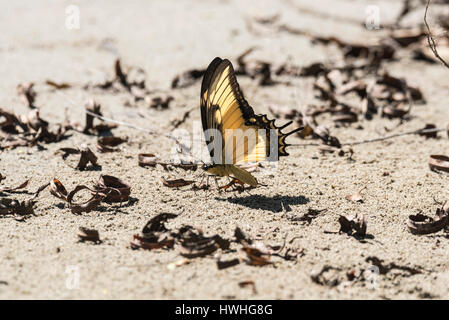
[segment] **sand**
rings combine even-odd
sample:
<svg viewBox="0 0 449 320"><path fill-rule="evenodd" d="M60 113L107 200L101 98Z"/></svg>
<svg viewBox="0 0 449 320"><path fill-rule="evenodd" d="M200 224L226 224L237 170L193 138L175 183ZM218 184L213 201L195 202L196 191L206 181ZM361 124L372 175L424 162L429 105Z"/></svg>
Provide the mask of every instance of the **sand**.
<svg viewBox="0 0 449 320"><path fill-rule="evenodd" d="M445 154L449 142L443 133L438 140L410 135L387 141L354 146L353 161L337 155L323 155L314 147L290 148L290 156L280 161L278 169L272 176L254 173L265 186L240 194L168 189L161 184L160 177L191 178L198 174L181 171L166 172L161 168L142 168L137 165L137 153L153 152L167 159L173 144L163 138L121 126L113 131L116 135L129 137L129 142L120 153L99 154L95 149L96 137L73 133L72 137L58 143L45 145L45 150L22 148L0 152L0 172L8 178L1 185L17 185L31 177L30 192L57 176L69 190L78 184L90 184L102 174L112 174L131 184L133 203L121 205L104 205L101 210L75 215L46 189L39 197L34 216L20 222L8 217L0 219L0 299L357 299L392 299L449 298L447 287L449 277L447 253L448 238L441 233L428 236L417 236L407 232L406 223L408 215L421 212L432 215L438 206L433 200L447 201L447 175L430 172L427 162L429 154ZM199 105L199 83L186 89L170 90L171 78L187 69L204 67L216 56L233 59L252 45L259 47L252 56L278 64L288 59L299 65L332 60L340 53L336 48L312 45L307 38L283 33L265 32L258 36L248 31L245 22L248 17L281 14L281 20L287 24L326 36L335 35L347 40L369 40L381 36L383 31L368 31L359 25L296 10L295 5L335 16L363 21L367 4L379 4L381 23L392 21L400 8L400 2L372 1L323 1L280 1L170 1L150 2L141 0L127 3L120 1L75 1L3 2L0 14L2 37L0 44L0 105L20 115L29 111L16 93L17 83L34 81L42 118L54 123L62 122L66 108L71 119L84 120L84 102L92 96L101 103L104 115L142 127L163 131L170 130L170 120L180 118L185 111ZM305 250L294 262L272 257L273 265L258 267L242 264L218 271L214 256L198 258L171 270L166 266L183 258L175 250L133 251L127 246L133 234L138 233L150 218L161 212L180 214L166 225L173 229L186 223L199 227L208 235L219 234L230 239L237 225L251 237L272 245L282 245L284 237L297 239L289 247ZM393 132L422 128L426 122L445 127L449 114L447 106L448 71L439 65L414 60L403 51L399 59L388 64L388 71L421 88L428 103L412 107L412 118ZM138 66L146 70L148 87L173 95L175 99L168 110L160 111L125 106L128 94L81 89L86 82L97 82L112 74L117 51L125 66ZM249 78L238 78L247 99L258 112L267 112L270 105L299 106L313 99L310 81L298 79L297 85L261 87ZM339 268L341 277L352 270L368 270L372 265L365 259L370 256L421 270L420 274L409 276L405 271L377 276L374 287L360 281L330 288L313 282L310 274L326 265ZM75 171L53 153L61 147L74 147L87 143L98 155L102 170ZM344 142L379 136L384 127L393 128L398 122L377 117L372 121L361 120L362 131L356 125L331 131ZM348 235L324 232L339 230L338 217L357 213L367 215L369 237L362 241ZM99 230L103 244L78 243L76 233L81 225ZM73 3L79 6L81 22L78 31L65 28L66 6ZM293 221L310 209L327 209L309 224ZM55 92L44 83L47 79L75 84L71 89ZM349 202L345 196L363 188L364 203ZM181 128L189 130L200 117L198 108ZM255 281L256 291L237 285L242 281ZM27 199L29 194L14 194L17 199ZM303 143L298 137L291 137L291 143ZM417 18L424 13L418 9Z"/></svg>

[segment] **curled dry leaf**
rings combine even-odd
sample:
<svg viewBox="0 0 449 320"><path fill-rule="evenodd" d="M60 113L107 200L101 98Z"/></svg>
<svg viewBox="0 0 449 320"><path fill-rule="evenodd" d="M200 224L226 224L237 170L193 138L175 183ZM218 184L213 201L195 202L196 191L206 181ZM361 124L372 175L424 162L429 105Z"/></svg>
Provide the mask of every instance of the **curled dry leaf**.
<svg viewBox="0 0 449 320"><path fill-rule="evenodd" d="M235 241L243 245L247 246L252 244L254 242L238 227L236 227L234 233Z"/></svg>
<svg viewBox="0 0 449 320"><path fill-rule="evenodd" d="M189 185L194 183L196 181L191 180L177 179L171 180L167 180L163 178L161 178L162 183L166 186L172 188L178 188Z"/></svg>
<svg viewBox="0 0 449 320"><path fill-rule="evenodd" d="M429 166L432 171L442 171L449 172L449 157L448 157L444 155L431 155L429 158L428 162Z"/></svg>
<svg viewBox="0 0 449 320"><path fill-rule="evenodd" d="M206 70L204 69L194 69L183 72L182 74L178 75L172 80L171 87L172 89L179 88L185 88L191 86L197 82L198 80L202 78Z"/></svg>
<svg viewBox="0 0 449 320"><path fill-rule="evenodd" d="M131 186L120 179L116 177L108 175L101 175L99 181L94 185L94 189L91 194L101 193L107 196L102 201L109 202L121 202L128 201L131 190Z"/></svg>
<svg viewBox="0 0 449 320"><path fill-rule="evenodd" d="M147 233L157 231L164 232L169 230L165 227L165 222L171 219L173 219L177 217L177 215L176 214L168 213L161 213L149 220L142 230L142 233Z"/></svg>
<svg viewBox="0 0 449 320"><path fill-rule="evenodd" d="M258 266L262 266L266 265L271 264L270 259L270 253L268 250L264 250L260 247L255 244L254 244L250 246L245 246L241 249L246 255L246 259L244 259L245 262L250 265Z"/></svg>
<svg viewBox="0 0 449 320"><path fill-rule="evenodd" d="M177 237L177 241L180 245L178 249L181 255L190 258L200 257L208 255L214 252L220 248L223 250L228 249L230 244L229 240L224 239L217 235L210 237L204 236L202 230L195 228L191 226L183 226L178 232Z"/></svg>
<svg viewBox="0 0 449 320"><path fill-rule="evenodd" d="M22 83L17 86L17 91L18 93L23 99L26 103L28 107L33 108L35 108L34 103L36 97L36 93L34 90L34 83L28 82L24 83Z"/></svg>
<svg viewBox="0 0 449 320"><path fill-rule="evenodd" d="M98 230L86 228L87 227L79 227L79 229L77 233L78 238L80 242L90 241L96 243L100 243L101 241L100 239Z"/></svg>
<svg viewBox="0 0 449 320"><path fill-rule="evenodd" d="M148 250L163 248L169 248L173 247L174 243L174 237L172 233L165 227L164 223L168 220L177 217L177 215L169 213L162 213L153 218L147 222L142 231L141 235L137 234L133 235L130 245L131 249L138 249L140 248Z"/></svg>
<svg viewBox="0 0 449 320"><path fill-rule="evenodd" d="M103 116L100 110L102 106L94 99L90 99L85 103L86 116L85 127L80 129L80 126L76 126L77 130L81 131L86 134L94 134L94 133L98 134L104 132L108 132L112 129L118 126L115 124L109 124L101 123L94 126L94 120L95 118L99 119L94 115Z"/></svg>
<svg viewBox="0 0 449 320"><path fill-rule="evenodd" d="M31 200L20 201L8 198L3 198L1 199L0 200L0 215L7 215L11 214L20 216L24 216L34 214L34 207L35 201Z"/></svg>
<svg viewBox="0 0 449 320"><path fill-rule="evenodd" d="M111 136L105 136L103 137L99 137L97 141L97 149L98 151L103 153L110 152L120 151L120 149L116 147L123 143L127 141L128 140L119 137Z"/></svg>
<svg viewBox="0 0 449 320"><path fill-rule="evenodd" d="M58 179L54 178L50 183L50 193L56 197L62 200L67 201L68 192L61 182Z"/></svg>
<svg viewBox="0 0 449 320"><path fill-rule="evenodd" d="M63 139L68 137L65 134L69 127L62 124L56 125L56 129L54 128L49 129L49 123L46 121L40 118L38 109L34 109L27 114L18 116L0 109L0 119L3 119L0 123L0 129L9 135L4 136L0 135L0 149L13 148L20 146L33 146L40 142L48 143L61 141Z"/></svg>
<svg viewBox="0 0 449 320"><path fill-rule="evenodd" d="M438 208L436 213L436 217L434 218L419 213L415 215L410 215L407 222L407 227L409 231L413 234L422 235L434 233L439 231L446 227L449 223L449 219L448 215L449 211L447 206L443 206L443 208Z"/></svg>
<svg viewBox="0 0 449 320"><path fill-rule="evenodd" d="M28 179L20 185L16 187L4 187L0 188L0 193L3 192L9 192L7 193L13 192L17 190L23 189L27 187L31 179ZM1 182L1 178L0 180Z"/></svg>
<svg viewBox="0 0 449 320"><path fill-rule="evenodd" d="M148 153L142 153L138 154L138 162L139 166L143 167L148 166L154 167L156 166L158 162L158 158L154 154Z"/></svg>
<svg viewBox="0 0 449 320"><path fill-rule="evenodd" d="M362 236L362 237L366 235L367 226L367 222L365 216L362 214L357 214L354 218L349 218L344 216L340 216L339 219L340 228L339 232L343 232L351 235Z"/></svg>
<svg viewBox="0 0 449 320"><path fill-rule="evenodd" d="M234 232L235 241L239 243L243 246L241 250L247 255L243 260L249 265L262 266L269 264L271 264L270 259L271 254L277 254L280 250L274 251L272 247L268 247L261 242L255 242L251 239L237 226Z"/></svg>
<svg viewBox="0 0 449 320"><path fill-rule="evenodd" d="M85 145L80 145L77 149L73 148L60 148L59 151L63 152L62 157L65 161L69 155L78 154L80 154L80 158L77 165L76 165L75 169L84 170L89 162L94 166L98 166L97 162L97 158L95 154Z"/></svg>
<svg viewBox="0 0 449 320"><path fill-rule="evenodd" d="M96 208L103 200L107 195L102 193L97 193L93 190L83 185L77 185L74 190L70 192L67 196L67 201L72 212L73 213L78 214L84 212L88 213ZM87 190L91 191L93 195L90 199L84 202L78 203L74 202L73 199L76 194L82 190Z"/></svg>

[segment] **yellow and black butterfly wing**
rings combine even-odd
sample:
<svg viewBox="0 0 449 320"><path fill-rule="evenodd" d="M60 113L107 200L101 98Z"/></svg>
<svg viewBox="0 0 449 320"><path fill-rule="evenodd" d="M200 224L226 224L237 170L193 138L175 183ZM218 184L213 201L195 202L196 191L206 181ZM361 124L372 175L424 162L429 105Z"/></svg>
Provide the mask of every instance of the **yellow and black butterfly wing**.
<svg viewBox="0 0 449 320"><path fill-rule="evenodd" d="M201 95L201 110L203 130L216 129L222 133L222 164L238 164L248 162L256 162L266 160L278 160L279 156L287 156L285 137L301 129L299 128L286 134L280 131L292 122L281 127L277 127L274 120L269 120L266 115L256 115L253 109L244 98L236 79L233 67L230 61L225 59L215 58L208 67L202 82ZM270 141L270 128L275 133L274 140ZM236 129L244 134L232 135ZM278 146L273 151L273 141ZM212 158L213 154L212 146L209 150Z"/></svg>

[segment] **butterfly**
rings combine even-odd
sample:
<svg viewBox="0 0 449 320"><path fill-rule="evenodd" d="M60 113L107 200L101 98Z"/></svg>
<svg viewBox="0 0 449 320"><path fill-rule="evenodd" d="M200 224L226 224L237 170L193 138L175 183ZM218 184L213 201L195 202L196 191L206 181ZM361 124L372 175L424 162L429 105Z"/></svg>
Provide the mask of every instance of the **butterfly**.
<svg viewBox="0 0 449 320"><path fill-rule="evenodd" d="M214 176L230 176L256 188L259 182L249 172L238 166L249 162L272 161L278 161L280 156L289 156L285 148L289 145L285 141L286 137L302 129L301 127L287 133L280 131L293 123L291 121L280 127L275 125L275 120L269 120L265 114L256 115L253 109L245 99L237 81L232 63L228 60L217 57L209 65L204 75L201 88L200 106L203 131L212 163L202 165L205 171Z"/></svg>

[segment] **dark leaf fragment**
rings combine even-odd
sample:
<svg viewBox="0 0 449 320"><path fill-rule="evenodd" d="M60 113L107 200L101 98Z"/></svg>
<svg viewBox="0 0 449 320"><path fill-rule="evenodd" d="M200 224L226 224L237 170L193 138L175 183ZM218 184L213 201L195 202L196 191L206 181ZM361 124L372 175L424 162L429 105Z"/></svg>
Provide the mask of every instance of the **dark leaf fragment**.
<svg viewBox="0 0 449 320"><path fill-rule="evenodd" d="M120 151L120 148L115 148L118 146L123 143L127 141L128 140L119 137L111 136L102 136L104 137L99 137L97 141L97 149L98 151L103 153L110 152Z"/></svg>
<svg viewBox="0 0 449 320"><path fill-rule="evenodd" d="M161 178L162 183L166 186L172 188L178 188L189 185L194 183L196 181L191 180L177 179L171 180L167 180L163 178Z"/></svg>
<svg viewBox="0 0 449 320"><path fill-rule="evenodd" d="M443 208L438 208L436 214L435 218L430 217L423 214L419 213L415 215L410 215L407 222L407 227L409 231L413 234L422 235L428 234L435 233L445 228L449 223L448 211L447 207L443 206Z"/></svg>
<svg viewBox="0 0 449 320"><path fill-rule="evenodd" d="M177 215L169 213L162 213L150 219L144 227L140 235L136 234L133 237L129 246L133 249L138 249L140 248L148 250L163 248L169 248L173 247L175 239L174 238L175 235L166 228L164 224L167 220L177 217Z"/></svg>
<svg viewBox="0 0 449 320"><path fill-rule="evenodd" d="M0 188L0 193L2 192L6 192L10 193L15 191L18 190L23 189L27 187L31 179L28 179L20 185L16 187L4 187ZM0 180L1 182L1 178Z"/></svg>
<svg viewBox="0 0 449 320"><path fill-rule="evenodd" d="M72 212L73 213L78 214L84 212L88 213L95 209L103 200L107 195L102 193L96 193L95 190L91 189L86 186L82 185L77 185L74 190L70 192L67 196L67 201ZM87 201L78 203L73 201L74 196L79 192L87 189L93 194L91 198Z"/></svg>
<svg viewBox="0 0 449 320"><path fill-rule="evenodd" d="M230 244L228 240L222 238L218 235L213 236L209 237L204 236L202 230L195 228L191 226L184 226L178 231L177 236L177 241L180 245L178 249L181 255L188 258L192 258L205 256L210 254L214 252L220 248L224 250L228 249Z"/></svg>
<svg viewBox="0 0 449 320"><path fill-rule="evenodd" d="M99 193L107 195L102 201L109 202L121 202L128 201L131 190L131 186L120 179L116 177L108 175L101 175L99 180L94 186L94 191L91 192L94 194Z"/></svg>
<svg viewBox="0 0 449 320"><path fill-rule="evenodd" d="M362 236L362 237L366 235L367 225L366 219L364 215L362 214L357 214L355 217L351 218L346 217L341 215L339 218L340 229L339 232L343 232L349 234L349 235Z"/></svg>
<svg viewBox="0 0 449 320"><path fill-rule="evenodd" d="M65 161L69 155L80 155L80 158L77 165L76 165L75 169L84 170L88 164L89 163L91 163L94 167L98 166L97 162L97 158L95 154L85 145L80 145L77 149L73 148L60 148L59 151L63 152L62 157Z"/></svg>
<svg viewBox="0 0 449 320"><path fill-rule="evenodd" d="M35 83L27 82L26 83L22 83L17 86L17 91L18 93L23 99L29 108L36 108L34 104L34 102L36 97L36 93L33 88L34 84Z"/></svg>
<svg viewBox="0 0 449 320"><path fill-rule="evenodd" d="M191 86L197 82L198 80L202 78L206 70L204 69L194 69L183 72L182 74L178 75L172 80L171 87L172 89L179 88L185 88Z"/></svg>
<svg viewBox="0 0 449 320"><path fill-rule="evenodd" d="M146 99L149 107L152 109L164 110L169 108L170 103L174 100L174 97L172 96L167 96L165 97L155 97Z"/></svg>
<svg viewBox="0 0 449 320"><path fill-rule="evenodd" d="M379 272L382 276L386 274L392 270L396 269L397 270L404 271L408 272L408 275L413 275L420 274L424 271L420 268L416 268L405 266L395 264L397 263L392 262L388 264L384 264L384 261L375 256L371 256L366 258L366 262L370 263L375 266L379 268Z"/></svg>
<svg viewBox="0 0 449 320"><path fill-rule="evenodd" d="M77 233L78 238L80 242L90 241L96 243L101 243L98 230L86 228L87 227L79 227L79 229Z"/></svg>
<svg viewBox="0 0 449 320"><path fill-rule="evenodd" d="M224 260L217 260L217 268L220 270L235 266L236 264L237 266L240 262L241 261L237 258L233 258L235 259L228 260L222 261Z"/></svg>
<svg viewBox="0 0 449 320"><path fill-rule="evenodd" d="M34 214L34 206L35 202L31 198L30 200L20 201L8 198L3 198L1 199L0 200L0 215L7 215L11 214L23 217L24 216L30 215Z"/></svg>
<svg viewBox="0 0 449 320"><path fill-rule="evenodd" d="M60 83L55 82L51 80L46 80L46 84L58 90L60 90L67 89L73 87L68 83L64 82Z"/></svg>
<svg viewBox="0 0 449 320"><path fill-rule="evenodd" d="M430 155L428 162L430 170L435 171L442 171L449 172L449 157L448 157L444 155Z"/></svg>

